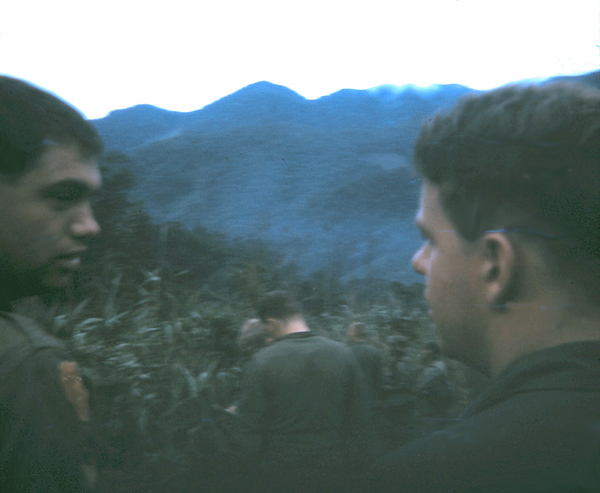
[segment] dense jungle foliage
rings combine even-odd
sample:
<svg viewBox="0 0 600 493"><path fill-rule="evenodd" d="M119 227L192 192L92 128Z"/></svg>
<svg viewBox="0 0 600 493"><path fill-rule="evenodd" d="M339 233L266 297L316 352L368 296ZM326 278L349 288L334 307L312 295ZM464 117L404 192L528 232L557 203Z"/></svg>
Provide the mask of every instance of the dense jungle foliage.
<svg viewBox="0 0 600 493"><path fill-rule="evenodd" d="M122 170L114 172L107 166L103 191L96 204L96 212L104 233L91 249L86 270L78 279L76 291L45 307L29 299L19 309L46 322L49 331L64 340L81 367L92 398L93 432L97 447L100 489L104 492L160 492L209 491L237 467L233 431L236 418L223 409L232 404L239 392L243 362L235 343L242 321L254 315L252 304L260 295L274 289L288 289L302 301L309 327L333 339L344 341L346 328L351 322L364 322L373 334L372 343L383 350L388 374L388 403L377 415L377 427L390 448L431 429L431 421L410 389L399 390L392 378L396 355L393 344L399 335L413 353L435 337L422 297L422 286L370 279L341 283L334 268L322 270L305 278L277 252L258 242L231 240L200 228L191 230L177 223L153 224L143 203L130 200L128 193L134 184L132 175ZM448 362L454 397L452 408L444 418L455 417L471 394L484 383L455 362Z"/></svg>

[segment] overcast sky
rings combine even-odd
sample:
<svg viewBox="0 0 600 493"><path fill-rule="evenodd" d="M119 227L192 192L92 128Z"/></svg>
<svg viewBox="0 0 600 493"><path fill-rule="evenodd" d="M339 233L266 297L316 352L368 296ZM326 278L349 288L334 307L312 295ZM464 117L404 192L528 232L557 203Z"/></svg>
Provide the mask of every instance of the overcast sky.
<svg viewBox="0 0 600 493"><path fill-rule="evenodd" d="M363 89L385 84L402 85L408 83L425 86L437 83L458 83L479 89L491 88L511 81L563 74L578 74L600 69L600 0L343 0L228 0L0 0L0 73L22 78L53 92L75 105L89 118L100 118L112 110L146 102L169 110L188 111L198 109L253 82L265 80L288 87L311 99L345 88Z"/></svg>

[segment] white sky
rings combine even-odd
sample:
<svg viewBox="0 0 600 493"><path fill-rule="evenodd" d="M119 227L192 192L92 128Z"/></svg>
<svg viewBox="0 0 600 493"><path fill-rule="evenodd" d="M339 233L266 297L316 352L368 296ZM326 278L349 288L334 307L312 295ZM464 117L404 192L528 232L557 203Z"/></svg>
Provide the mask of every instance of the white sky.
<svg viewBox="0 0 600 493"><path fill-rule="evenodd" d="M53 92L73 104L91 118L102 117L111 110L146 103L172 110L192 111L261 79L284 85L311 99L345 88L364 89L384 84L428 86L437 83L459 83L483 90L517 80L563 74L578 74L600 69L600 0L353 0L95 0L0 0L0 73L22 78Z"/></svg>

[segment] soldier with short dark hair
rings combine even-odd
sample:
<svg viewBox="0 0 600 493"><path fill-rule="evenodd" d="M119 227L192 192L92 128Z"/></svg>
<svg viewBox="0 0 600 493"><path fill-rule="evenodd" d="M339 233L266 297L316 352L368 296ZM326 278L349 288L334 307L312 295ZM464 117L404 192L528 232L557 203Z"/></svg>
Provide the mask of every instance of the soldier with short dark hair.
<svg viewBox="0 0 600 493"><path fill-rule="evenodd" d="M8 77L0 77L0 455L0 492L74 492L93 486L95 472L87 441L86 425L89 420L88 395L76 363L70 361L61 343L47 334L31 320L11 313L12 303L20 298L46 294L69 287L76 271L80 268L87 240L100 232L92 212L90 200L102 183L95 157L102 151L102 144L94 128L74 109L56 97L25 82Z"/></svg>
<svg viewBox="0 0 600 493"><path fill-rule="evenodd" d="M381 351L376 347L367 343L367 328L365 324L360 322L351 323L347 330L347 336L350 348L358 362L364 377L371 405L373 406L377 400L383 398L383 361Z"/></svg>
<svg viewBox="0 0 600 493"><path fill-rule="evenodd" d="M423 245L413 257L413 268L426 278L425 297L445 355L459 360L493 377L489 387L470 404L455 425L402 447L379 461L367 491L444 492L502 492L565 491L591 492L600 491L600 297L600 92L589 87L567 83L553 83L542 85L509 86L463 99L451 112L439 114L424 126L416 144L415 165L424 179L416 222L424 237Z"/></svg>
<svg viewBox="0 0 600 493"><path fill-rule="evenodd" d="M450 406L452 405L454 398L453 386L449 378L447 365L443 360L441 356L441 351L437 342L433 341L428 341L421 350L420 363L422 370L417 380L416 389L422 400L422 412L426 418L443 419L449 417Z"/></svg>
<svg viewBox="0 0 600 493"><path fill-rule="evenodd" d="M254 318L245 321L240 329L240 332L237 339L237 346L240 353L242 364L245 366L259 350L271 344L274 340L265 324L260 319ZM224 410L234 414L237 413L239 399L236 400Z"/></svg>
<svg viewBox="0 0 600 493"><path fill-rule="evenodd" d="M358 364L349 349L343 344L318 335L310 330L301 313L300 305L286 292L279 291L267 294L258 306L257 313L274 338L274 342L257 353L247 367L242 397L238 411L242 445L249 457L255 458L261 479L258 491L339 491L342 481L360 470L371 453L370 441L372 431L366 393Z"/></svg>
<svg viewBox="0 0 600 493"><path fill-rule="evenodd" d="M273 342L273 338L265 324L259 319L249 319L241 326L237 341L238 348L242 354L243 357L250 358L257 352Z"/></svg>

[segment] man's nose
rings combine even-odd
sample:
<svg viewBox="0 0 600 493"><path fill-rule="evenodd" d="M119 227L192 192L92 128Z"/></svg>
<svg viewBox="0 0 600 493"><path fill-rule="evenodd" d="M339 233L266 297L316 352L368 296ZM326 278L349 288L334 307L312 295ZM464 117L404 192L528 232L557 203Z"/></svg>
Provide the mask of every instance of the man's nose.
<svg viewBox="0 0 600 493"><path fill-rule="evenodd" d="M76 216L71 226L71 233L77 237L84 237L95 236L100 233L101 229L94 216L91 205L88 203L86 204L82 204L78 211Z"/></svg>
<svg viewBox="0 0 600 493"><path fill-rule="evenodd" d="M426 269L426 264L425 259L427 244L423 244L415 253L412 258L411 264L413 269L418 273L425 276L427 272Z"/></svg>

